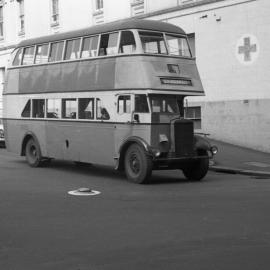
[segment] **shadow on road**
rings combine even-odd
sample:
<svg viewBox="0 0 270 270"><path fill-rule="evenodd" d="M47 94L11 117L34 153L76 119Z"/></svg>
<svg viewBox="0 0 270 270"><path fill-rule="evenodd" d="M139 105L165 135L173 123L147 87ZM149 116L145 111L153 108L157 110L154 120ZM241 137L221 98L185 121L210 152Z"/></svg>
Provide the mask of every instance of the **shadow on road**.
<svg viewBox="0 0 270 270"><path fill-rule="evenodd" d="M53 160L50 162L46 162L38 169L49 169L67 172L74 174L77 174L85 176L97 177L106 178L123 181L126 181L126 177L124 172L114 170L114 168L100 165L83 163L77 163L68 161L60 160ZM169 170L171 171L153 171L152 176L148 184L154 185L163 184L173 184L178 183L180 184L189 183L182 174L180 170L173 170L175 171ZM15 163L20 164L20 166L28 166L27 162L23 159L18 159L13 161ZM29 168L30 169L37 169L35 168Z"/></svg>

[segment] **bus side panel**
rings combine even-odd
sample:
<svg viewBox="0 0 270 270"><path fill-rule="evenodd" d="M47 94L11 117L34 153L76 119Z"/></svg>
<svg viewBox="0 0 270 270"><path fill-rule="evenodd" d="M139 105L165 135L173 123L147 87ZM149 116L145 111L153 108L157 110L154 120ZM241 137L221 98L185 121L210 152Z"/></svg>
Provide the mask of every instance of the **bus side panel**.
<svg viewBox="0 0 270 270"><path fill-rule="evenodd" d="M7 72L6 83L4 88L3 93L18 93L19 91L19 72L20 72L19 69L12 69Z"/></svg>
<svg viewBox="0 0 270 270"><path fill-rule="evenodd" d="M13 152L21 155L23 141L26 135L28 134L32 134L33 136L38 142L41 150L42 156L46 157L47 156L45 136L45 129L46 125L45 121L18 120L5 120L5 132L6 146L8 151Z"/></svg>
<svg viewBox="0 0 270 270"><path fill-rule="evenodd" d="M73 122L49 121L47 125L47 140L48 156L50 157L69 160L93 163L108 165L114 165L114 125L110 123Z"/></svg>
<svg viewBox="0 0 270 270"><path fill-rule="evenodd" d="M77 85L75 89L86 90L92 89L98 90L102 89L107 90L115 88L115 74L116 58L108 58L110 59L105 59L93 61L85 61L80 63L78 69L78 76Z"/></svg>

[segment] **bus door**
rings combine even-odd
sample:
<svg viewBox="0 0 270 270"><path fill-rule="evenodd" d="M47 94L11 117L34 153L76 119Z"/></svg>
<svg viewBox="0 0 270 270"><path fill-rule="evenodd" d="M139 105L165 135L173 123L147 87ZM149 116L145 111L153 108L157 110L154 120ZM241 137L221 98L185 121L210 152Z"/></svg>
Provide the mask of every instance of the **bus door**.
<svg viewBox="0 0 270 270"><path fill-rule="evenodd" d="M115 128L115 149L117 153L119 149L119 148L125 139L131 136L132 132L131 123L132 125L132 105L133 95L128 94L125 94L121 95L117 95L115 105L116 103L116 112L115 121L116 119Z"/></svg>

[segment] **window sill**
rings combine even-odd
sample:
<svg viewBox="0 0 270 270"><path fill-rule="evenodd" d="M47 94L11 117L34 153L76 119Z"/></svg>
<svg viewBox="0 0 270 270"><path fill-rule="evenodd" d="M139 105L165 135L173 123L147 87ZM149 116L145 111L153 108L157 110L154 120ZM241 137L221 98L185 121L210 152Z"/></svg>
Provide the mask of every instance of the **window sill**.
<svg viewBox="0 0 270 270"><path fill-rule="evenodd" d="M104 13L103 9L98 9L100 10L96 10L93 12L93 16L100 15Z"/></svg>
<svg viewBox="0 0 270 270"><path fill-rule="evenodd" d="M18 36L23 37L25 36L25 31L19 31L18 34Z"/></svg>
<svg viewBox="0 0 270 270"><path fill-rule="evenodd" d="M59 22L52 22L51 25L52 28L57 27L59 26Z"/></svg>
<svg viewBox="0 0 270 270"><path fill-rule="evenodd" d="M131 5L131 7L143 4L144 2L144 0L139 1L133 2L129 5Z"/></svg>

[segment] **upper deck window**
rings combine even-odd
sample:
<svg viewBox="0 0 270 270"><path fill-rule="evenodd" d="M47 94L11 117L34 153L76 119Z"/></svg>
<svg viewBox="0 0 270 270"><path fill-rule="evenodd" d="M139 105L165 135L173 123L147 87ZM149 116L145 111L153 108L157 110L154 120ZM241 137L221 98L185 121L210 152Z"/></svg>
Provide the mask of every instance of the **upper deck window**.
<svg viewBox="0 0 270 270"><path fill-rule="evenodd" d="M121 36L119 51L119 53L124 53L128 54L133 53L136 49L136 45L134 36L132 32L130 31L122 31Z"/></svg>
<svg viewBox="0 0 270 270"><path fill-rule="evenodd" d="M12 64L13 66L17 66L21 64L22 54L22 49L20 48L21 49L17 50L15 57Z"/></svg>
<svg viewBox="0 0 270 270"><path fill-rule="evenodd" d="M63 41L61 42L52 43L51 46L49 57L49 62L60 61L62 60L63 50L64 46L64 42Z"/></svg>
<svg viewBox="0 0 270 270"><path fill-rule="evenodd" d="M48 54L49 44L45 44L41 45L38 45L37 48L36 56L35 60L35 64L40 64L48 62Z"/></svg>
<svg viewBox="0 0 270 270"><path fill-rule="evenodd" d="M158 54L167 54L167 52L164 37L163 33L150 32L144 31L139 31L139 33L143 49L145 53Z"/></svg>
<svg viewBox="0 0 270 270"><path fill-rule="evenodd" d="M23 58L22 63L22 65L28 65L33 64L34 60L34 58L35 46L31 46L31 47L24 48Z"/></svg>
<svg viewBox="0 0 270 270"><path fill-rule="evenodd" d="M182 56L187 57L191 57L191 55L187 40L186 38L172 35L166 34L166 38L168 46L169 54L174 55Z"/></svg>
<svg viewBox="0 0 270 270"><path fill-rule="evenodd" d="M98 44L99 36L95 36L91 37L87 37L83 39L82 53L81 56L83 58L92 57L96 57L97 55L98 48Z"/></svg>
<svg viewBox="0 0 270 270"><path fill-rule="evenodd" d="M117 54L117 47L118 37L119 33L117 32L115 33L105 34L101 35L101 37L99 53L100 56L109 55L113 55Z"/></svg>
<svg viewBox="0 0 270 270"><path fill-rule="evenodd" d="M80 47L80 43L81 39L75 39L73 40L68 40L66 44L66 50L64 59L66 60L75 59L79 58Z"/></svg>

